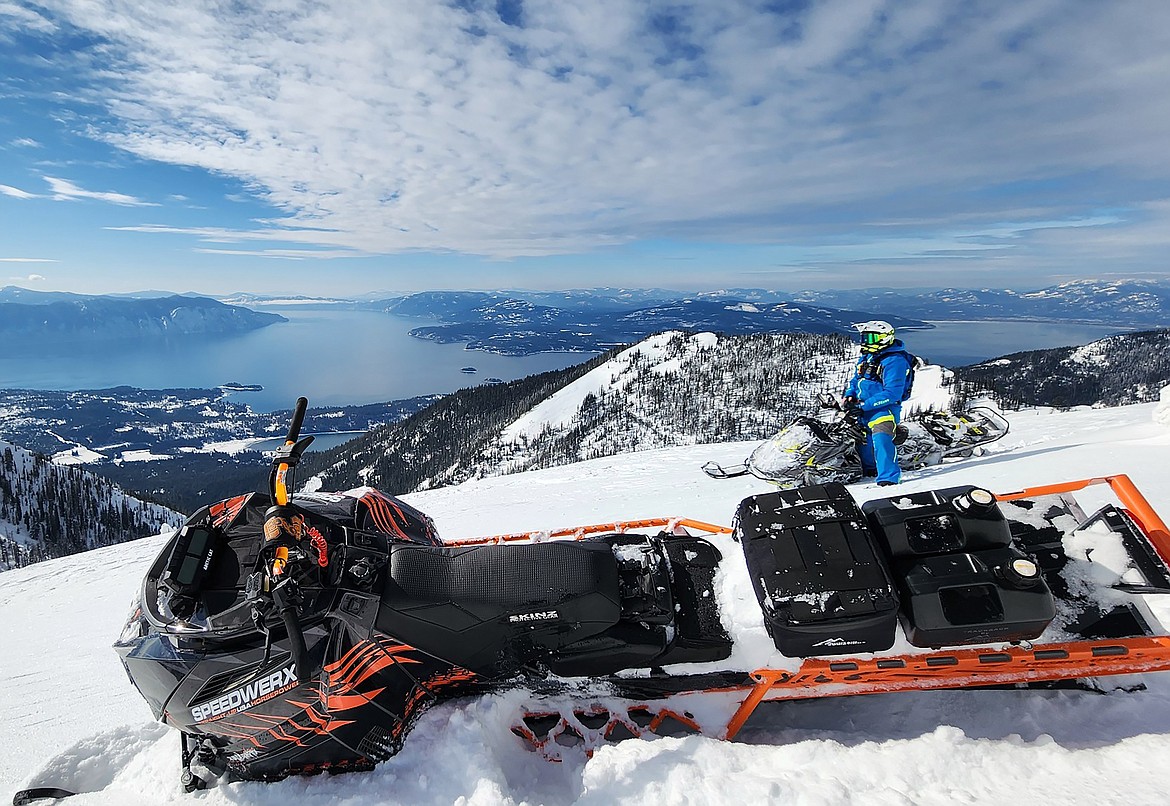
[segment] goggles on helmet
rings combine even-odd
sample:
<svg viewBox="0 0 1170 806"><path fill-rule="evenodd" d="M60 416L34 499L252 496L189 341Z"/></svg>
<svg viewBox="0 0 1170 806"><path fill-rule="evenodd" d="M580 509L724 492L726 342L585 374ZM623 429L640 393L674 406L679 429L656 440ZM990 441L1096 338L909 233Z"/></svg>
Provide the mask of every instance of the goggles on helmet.
<svg viewBox="0 0 1170 806"><path fill-rule="evenodd" d="M884 340L888 338L888 334L873 332L866 332L861 334L862 343L869 346L881 344Z"/></svg>

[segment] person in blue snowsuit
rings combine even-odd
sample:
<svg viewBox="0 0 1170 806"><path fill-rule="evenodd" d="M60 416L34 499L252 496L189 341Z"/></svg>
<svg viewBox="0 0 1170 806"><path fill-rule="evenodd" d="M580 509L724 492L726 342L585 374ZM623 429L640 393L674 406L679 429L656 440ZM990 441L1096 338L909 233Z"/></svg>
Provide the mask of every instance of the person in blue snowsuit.
<svg viewBox="0 0 1170 806"><path fill-rule="evenodd" d="M913 358L904 348L903 342L895 338L894 327L883 321L869 321L855 326L861 333L861 350L854 374L844 389L846 412L857 411L859 421L865 428L868 436L858 449L864 475L877 477L878 486L899 484L901 472L894 440L912 367Z"/></svg>

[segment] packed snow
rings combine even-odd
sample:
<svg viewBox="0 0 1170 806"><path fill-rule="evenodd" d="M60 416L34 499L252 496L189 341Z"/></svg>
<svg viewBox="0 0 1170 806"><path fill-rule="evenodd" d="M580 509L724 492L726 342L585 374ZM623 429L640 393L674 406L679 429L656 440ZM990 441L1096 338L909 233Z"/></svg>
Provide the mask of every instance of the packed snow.
<svg viewBox="0 0 1170 806"><path fill-rule="evenodd" d="M1161 759L1170 758L1170 673L1146 674L1144 690L1117 690L1105 696L1076 690L948 691L859 696L762 705L733 743L700 736L628 741L600 748L591 756L568 749L561 764L548 763L509 732L516 703L505 695L442 704L424 714L400 753L370 773L290 779L279 783L224 783L203 793L185 795L179 786L179 734L154 722L111 649L147 565L164 542L159 536L0 574L0 680L0 796L25 786L50 785L82 792L70 803L89 804L362 804L394 803L545 804L799 803L832 805L993 803L1150 804L1166 802ZM739 499L771 489L752 476L712 481L699 468L708 459L729 465L742 461L757 444L740 442L649 451L463 484L404 497L433 516L442 535L449 539L659 516L678 516L729 525ZM998 491L1109 474L1127 473L1165 519L1170 517L1170 478L1165 471L1170 438L1164 402L1119 408L1009 412L1013 431L981 458L908 473L901 491L974 483ZM1077 495L1088 511L1106 498L1095 489ZM859 484L852 489L861 501L887 493ZM734 617L746 618L756 604L746 601Z"/></svg>

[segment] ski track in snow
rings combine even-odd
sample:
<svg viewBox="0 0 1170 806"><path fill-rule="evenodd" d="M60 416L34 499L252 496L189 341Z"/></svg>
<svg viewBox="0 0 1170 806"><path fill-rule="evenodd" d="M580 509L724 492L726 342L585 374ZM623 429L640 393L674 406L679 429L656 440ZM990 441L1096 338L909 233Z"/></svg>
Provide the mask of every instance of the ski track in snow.
<svg viewBox="0 0 1170 806"><path fill-rule="evenodd" d="M443 704L423 715L399 754L370 773L290 779L276 784L230 783L190 796L180 791L178 734L154 722L111 649L145 570L164 541L154 537L0 574L0 789L0 799L25 785L55 785L84 792L69 804L235 804L239 806L285 806L289 803L364 805L377 803L552 804L796 803L834 806L979 803L1156 804L1167 802L1159 759L1170 759L1170 674L1144 675L1145 690L1098 695L1080 691L950 691L873 695L763 705L733 743L698 737L633 740L601 748L590 758L570 750L562 764L549 764L510 734L513 694ZM704 461L737 464L757 442L664 449L493 479L404 496L434 517L441 534L449 539L659 516L680 516L729 525L739 499L772 489L754 476L712 481L699 470ZM1170 431L1153 421L1154 406L1009 413L1013 431L982 458L908 473L900 492L970 483L1000 491L1115 473L1128 473L1165 519L1170 517L1170 479L1165 470ZM1086 489L1076 497L1089 512L1108 498ZM852 490L861 501L889 492L857 484ZM760 625L760 653L772 649ZM1170 624L1170 604L1158 612Z"/></svg>

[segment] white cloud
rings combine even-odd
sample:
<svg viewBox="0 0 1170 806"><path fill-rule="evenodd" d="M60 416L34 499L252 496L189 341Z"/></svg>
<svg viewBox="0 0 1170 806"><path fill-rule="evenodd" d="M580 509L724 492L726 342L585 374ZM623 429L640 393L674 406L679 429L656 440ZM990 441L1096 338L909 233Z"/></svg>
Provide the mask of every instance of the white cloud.
<svg viewBox="0 0 1170 806"><path fill-rule="evenodd" d="M20 283L32 283L43 282L46 278L42 275L33 273L23 276L15 276L7 278L7 282ZM55 260L39 259L13 258L0 258L0 263L55 263Z"/></svg>
<svg viewBox="0 0 1170 806"><path fill-rule="evenodd" d="M308 250L282 249L238 250L202 248L196 248L196 252L207 254L245 256L299 260L306 259L330 259L363 257L360 253L342 250Z"/></svg>
<svg viewBox="0 0 1170 806"><path fill-rule="evenodd" d="M8 196L20 199L27 199L40 198L36 195L11 186L0 184L0 193Z"/></svg>
<svg viewBox="0 0 1170 806"><path fill-rule="evenodd" d="M10 142L11 145L24 148L41 148L41 143L34 139L30 138L16 138Z"/></svg>
<svg viewBox="0 0 1170 806"><path fill-rule="evenodd" d="M12 30L19 29L41 33L52 33L57 27L49 20L35 9L29 8L25 5L3 0L0 4L0 20L4 21L0 26L0 40L10 39Z"/></svg>
<svg viewBox="0 0 1170 806"><path fill-rule="evenodd" d="M158 206L153 203L143 201L132 196L115 192L103 192L86 190L67 180L54 177L44 176L44 180L49 184L52 192L51 198L60 201L67 201L81 199L89 199L127 206Z"/></svg>
<svg viewBox="0 0 1170 806"><path fill-rule="evenodd" d="M440 249L499 257L567 253L654 237L815 243L891 220L913 220L916 231L950 233L965 218L996 226L1030 204L1044 220L1068 220L1146 201L1137 180L1169 180L1170 4L1070 4L1049 0L1011 3L917 0L868 0L813 4L806 10L770 14L754 2L686 3L603 0L582 4L535 0L523 3L522 27L504 24L489 2L471 11L427 0L356 4L338 0L291 8L284 2L236 4L150 0L51 0L44 7L102 40L110 81L94 88L117 122L99 135L146 159L196 166L241 180L288 216L249 232L199 230L198 235L226 242L273 240L369 253ZM1088 174L1103 180L1090 197L1043 187ZM74 190L57 196L142 204L132 197Z"/></svg>

